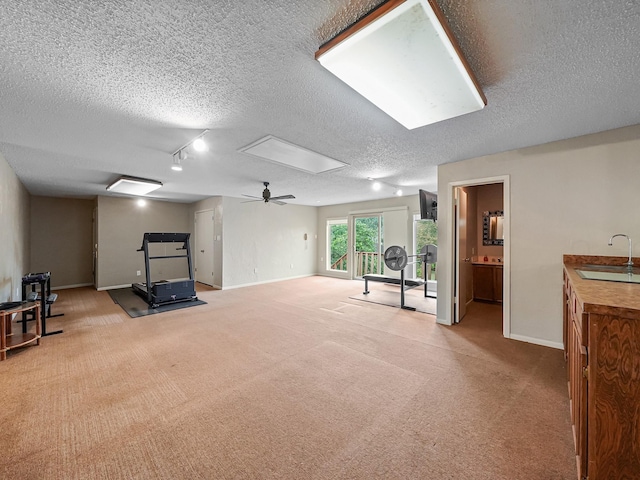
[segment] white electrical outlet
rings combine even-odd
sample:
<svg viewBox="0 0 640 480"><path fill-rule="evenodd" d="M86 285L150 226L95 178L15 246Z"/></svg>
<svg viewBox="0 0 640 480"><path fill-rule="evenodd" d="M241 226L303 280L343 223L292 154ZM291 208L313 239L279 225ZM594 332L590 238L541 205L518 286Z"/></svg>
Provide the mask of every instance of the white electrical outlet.
<svg viewBox="0 0 640 480"><path fill-rule="evenodd" d="M136 274L137 276L141 276L141 271L139 270L137 270Z"/></svg>
<svg viewBox="0 0 640 480"><path fill-rule="evenodd" d="M290 268L293 269L294 267L294 265L292 264L290 264Z"/></svg>
<svg viewBox="0 0 640 480"><path fill-rule="evenodd" d="M323 260L323 257L320 257L320 262L324 261Z"/></svg>
<svg viewBox="0 0 640 480"><path fill-rule="evenodd" d="M257 267L254 268L254 273L257 273L258 271Z"/></svg>

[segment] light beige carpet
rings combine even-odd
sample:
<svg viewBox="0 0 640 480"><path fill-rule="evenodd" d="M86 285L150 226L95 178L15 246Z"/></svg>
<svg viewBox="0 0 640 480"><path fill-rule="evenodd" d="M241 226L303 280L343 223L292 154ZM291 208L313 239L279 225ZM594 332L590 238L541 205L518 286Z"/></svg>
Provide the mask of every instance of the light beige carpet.
<svg viewBox="0 0 640 480"><path fill-rule="evenodd" d="M206 305L132 319L104 293L85 288L58 292L57 310L66 316L50 320L50 329L64 328L64 334L43 338L41 345L9 352L8 359L0 364L1 393L0 426L0 479L318 479L575 479L575 468L563 356L560 351L501 338L500 307L473 304L463 322L454 328L437 325L433 316L348 299L362 290L363 282L313 277L225 291L197 289Z"/></svg>

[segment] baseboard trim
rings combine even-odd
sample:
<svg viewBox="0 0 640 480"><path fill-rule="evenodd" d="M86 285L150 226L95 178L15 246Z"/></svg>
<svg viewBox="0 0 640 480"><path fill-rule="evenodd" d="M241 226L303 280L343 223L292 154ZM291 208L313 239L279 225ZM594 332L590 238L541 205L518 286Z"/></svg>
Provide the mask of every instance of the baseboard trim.
<svg viewBox="0 0 640 480"><path fill-rule="evenodd" d="M53 291L58 290L69 289L85 287L89 286L93 286L93 284L91 283L83 283L81 284L77 284L62 286L51 287L52 292Z"/></svg>
<svg viewBox="0 0 640 480"><path fill-rule="evenodd" d="M102 287L97 288L98 291L101 291L115 289L131 287L133 285L130 283L126 284L118 285Z"/></svg>
<svg viewBox="0 0 640 480"><path fill-rule="evenodd" d="M561 350L564 349L564 345L561 343L525 336L515 334L511 334L509 338L515 340L533 344L544 346Z"/></svg>
<svg viewBox="0 0 640 480"><path fill-rule="evenodd" d="M259 285L278 282L283 281L304 278L314 276L317 274L304 274L306 275L295 276L283 278L268 280L257 282L222 287L222 290L229 290L233 289Z"/></svg>

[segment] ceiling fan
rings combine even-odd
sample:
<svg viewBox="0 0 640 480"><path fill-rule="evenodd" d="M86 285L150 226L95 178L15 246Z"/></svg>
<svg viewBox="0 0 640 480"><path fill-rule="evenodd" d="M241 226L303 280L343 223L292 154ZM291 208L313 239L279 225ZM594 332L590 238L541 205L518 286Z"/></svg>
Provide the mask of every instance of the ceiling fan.
<svg viewBox="0 0 640 480"><path fill-rule="evenodd" d="M263 201L267 203L271 202L280 205L284 205L287 203L282 201L288 199L295 199L295 196L291 195L292 194L273 197L272 198L271 193L268 188L270 182L263 182L265 188L262 193L262 197L258 197L250 195L243 194L243 196L255 199L257 200L249 200L246 202L257 201Z"/></svg>

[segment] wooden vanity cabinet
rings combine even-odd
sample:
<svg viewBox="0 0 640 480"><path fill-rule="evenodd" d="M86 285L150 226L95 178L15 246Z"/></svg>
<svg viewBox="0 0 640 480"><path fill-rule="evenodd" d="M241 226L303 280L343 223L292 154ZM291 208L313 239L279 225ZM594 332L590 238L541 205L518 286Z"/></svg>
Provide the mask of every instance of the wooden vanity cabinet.
<svg viewBox="0 0 640 480"><path fill-rule="evenodd" d="M503 265L481 264L473 264L473 300L492 302L502 302L503 290Z"/></svg>
<svg viewBox="0 0 640 480"><path fill-rule="evenodd" d="M585 317L577 299L571 283L565 273L564 309L565 353L567 364L568 385L571 415L573 430L578 479L586 478L588 454L587 444L588 388L587 375L588 377L587 338L583 333L588 334L588 328L583 329Z"/></svg>
<svg viewBox="0 0 640 480"><path fill-rule="evenodd" d="M563 293L564 301L564 343L567 366L568 384L578 475L579 480L624 479L640 478L640 307L640 299L636 299L640 292L640 285L619 284L581 279L572 268L565 265ZM609 297L612 303L607 304L602 300Z"/></svg>

